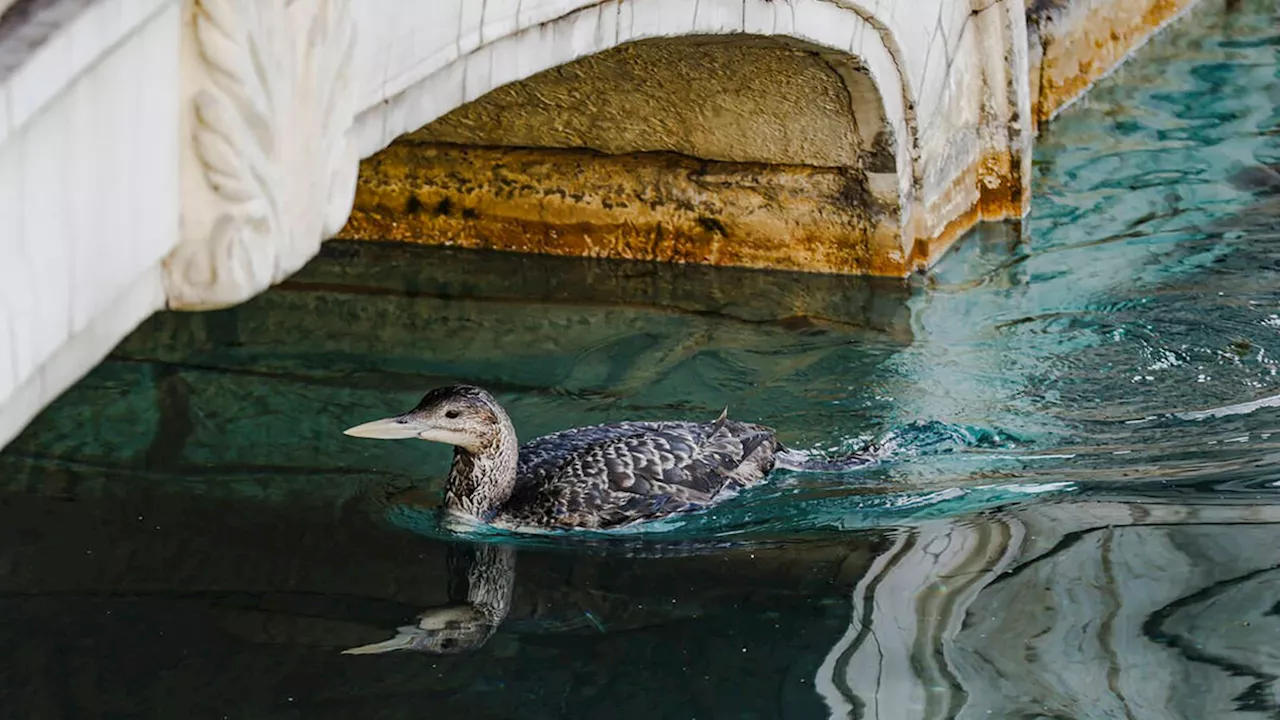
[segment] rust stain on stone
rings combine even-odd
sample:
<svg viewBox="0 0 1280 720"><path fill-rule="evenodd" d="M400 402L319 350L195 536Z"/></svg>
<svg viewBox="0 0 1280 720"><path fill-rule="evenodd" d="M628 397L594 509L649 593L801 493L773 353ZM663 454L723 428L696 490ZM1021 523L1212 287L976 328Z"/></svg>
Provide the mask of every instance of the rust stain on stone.
<svg viewBox="0 0 1280 720"><path fill-rule="evenodd" d="M582 150L499 148L400 141L362 164L352 218L337 237L567 256L625 259L826 273L902 277L931 265L976 222L1023 216L1026 202L1009 152L984 157L956 177L941 199L928 208L914 208L907 236L916 239L904 247L899 208L872 195L864 175L853 169L705 161L668 153L608 155Z"/></svg>
<svg viewBox="0 0 1280 720"><path fill-rule="evenodd" d="M865 178L844 169L705 161L667 153L608 155L579 150L496 148L400 142L362 164L353 214L338 238L382 240L535 253L842 273L865 274L880 265L872 246L887 234L897 237L897 209L875 199L865 186Z"/></svg>
<svg viewBox="0 0 1280 720"><path fill-rule="evenodd" d="M1030 76L1032 96L1033 122L1035 127L1051 119L1056 112L1084 93L1094 82L1121 63L1132 50L1196 0L1111 0L1110 2L1079 4L1052 2L1038 2L1029 9L1029 21L1033 28Z"/></svg>
<svg viewBox="0 0 1280 720"><path fill-rule="evenodd" d="M909 270L922 271L934 265L959 239L979 222L1022 218L1025 214L1029 199L1025 195L1022 184L1016 179L1017 158L1009 151L986 154L953 180L949 187L931 207L922 209L921 218L942 223L942 227L931 232L927 228L916 227L917 236L910 253ZM943 209L949 202L961 209L957 212Z"/></svg>

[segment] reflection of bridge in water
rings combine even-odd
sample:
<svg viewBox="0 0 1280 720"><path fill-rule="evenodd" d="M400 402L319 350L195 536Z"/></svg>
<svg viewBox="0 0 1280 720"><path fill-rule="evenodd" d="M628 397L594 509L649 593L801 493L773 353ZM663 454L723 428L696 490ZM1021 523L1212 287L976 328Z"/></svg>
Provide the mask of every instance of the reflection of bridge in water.
<svg viewBox="0 0 1280 720"><path fill-rule="evenodd" d="M818 668L813 683L833 718L919 719L1009 717L1127 718L1208 718L1276 711L1280 586L1276 537L1280 530L1280 507L1098 500L1016 507L980 518L938 519L892 533L853 588L849 623ZM354 649L359 654L411 649L446 654L479 650L507 618L515 575L514 550L500 545L458 546L451 550L449 603L427 609L391 639Z"/></svg>
<svg viewBox="0 0 1280 720"><path fill-rule="evenodd" d="M856 586L849 629L832 647L815 680L834 717L897 719L1047 717L1096 718L1203 718L1277 712L1275 679L1280 671L1280 625L1276 610L1280 595L1280 507L1146 502L1130 503L1099 501L1015 508L983 520L937 520L900 533Z"/></svg>

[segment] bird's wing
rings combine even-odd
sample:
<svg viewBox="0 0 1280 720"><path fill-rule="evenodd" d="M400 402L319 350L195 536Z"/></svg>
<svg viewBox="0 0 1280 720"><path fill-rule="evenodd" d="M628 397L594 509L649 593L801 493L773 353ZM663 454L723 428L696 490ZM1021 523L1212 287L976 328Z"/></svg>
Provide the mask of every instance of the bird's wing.
<svg viewBox="0 0 1280 720"><path fill-rule="evenodd" d="M663 423L626 422L615 424L577 427L538 437L520 446L518 474L521 478L540 478L557 470L567 459L592 447L616 439L659 428Z"/></svg>
<svg viewBox="0 0 1280 720"><path fill-rule="evenodd" d="M715 423L636 423L619 427L612 436L593 442L583 442L546 473L540 492L554 501L554 514L584 512L598 514L605 522L668 513L703 505L711 501L727 484L741 479L737 473L745 460L764 443L774 441L771 431L739 423L726 423L723 416Z"/></svg>

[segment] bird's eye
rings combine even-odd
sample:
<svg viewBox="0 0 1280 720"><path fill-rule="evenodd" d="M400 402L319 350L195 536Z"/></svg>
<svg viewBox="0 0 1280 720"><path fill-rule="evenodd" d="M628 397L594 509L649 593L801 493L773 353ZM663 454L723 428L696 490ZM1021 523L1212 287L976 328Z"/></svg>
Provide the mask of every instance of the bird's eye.
<svg viewBox="0 0 1280 720"><path fill-rule="evenodd" d="M445 417L450 419L454 419L459 416L459 412L456 410L449 410L445 412Z"/></svg>

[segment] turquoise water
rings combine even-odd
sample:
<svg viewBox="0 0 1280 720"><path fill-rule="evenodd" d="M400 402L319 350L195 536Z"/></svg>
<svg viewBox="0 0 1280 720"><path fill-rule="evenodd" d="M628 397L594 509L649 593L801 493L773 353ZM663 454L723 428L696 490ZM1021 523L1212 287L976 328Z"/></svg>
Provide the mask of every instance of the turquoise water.
<svg viewBox="0 0 1280 720"><path fill-rule="evenodd" d="M1205 2L1047 127L1036 149L1033 212L1025 223L977 229L930 274L907 283L335 243L292 281L232 311L155 316L0 454L0 638L8 651L0 698L10 717L184 717L1161 718L1276 717L1280 712L1280 492L1280 7L1266 1ZM409 408L426 388L460 379L492 388L526 438L568 426L628 418L712 418L721 411L774 426L787 445L834 455L875 441L883 453L876 467L841 475L785 474L709 512L620 533L530 537L442 528L435 512L449 450L431 445L350 440L342 428ZM341 655L341 650L390 638L426 609L512 587L500 625L450 654ZM470 584L446 556L477 546L515 552L514 572L480 552Z"/></svg>

